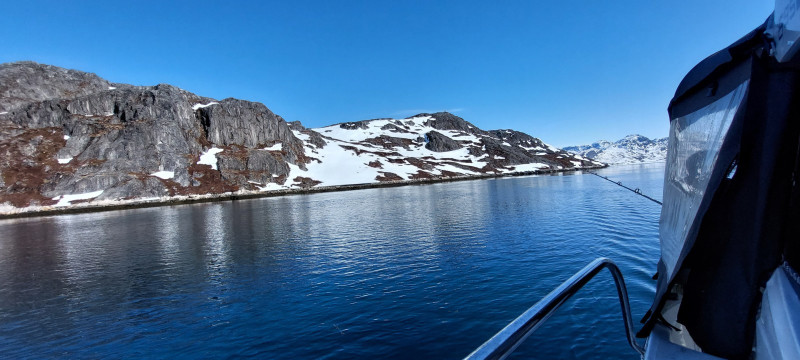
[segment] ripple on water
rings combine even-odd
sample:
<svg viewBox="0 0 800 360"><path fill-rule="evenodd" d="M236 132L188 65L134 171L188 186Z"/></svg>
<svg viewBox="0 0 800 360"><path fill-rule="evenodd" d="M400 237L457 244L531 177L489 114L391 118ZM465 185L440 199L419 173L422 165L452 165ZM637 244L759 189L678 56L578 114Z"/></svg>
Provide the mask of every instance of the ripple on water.
<svg viewBox="0 0 800 360"><path fill-rule="evenodd" d="M595 257L606 256L618 263L626 278L635 317L644 314L655 287L651 277L658 256L657 223L660 209L651 202L594 176L580 174L510 178L296 196L19 220L0 222L0 337L0 352L11 358L41 358L64 357L93 358L253 357L258 358L459 358L468 353ZM516 357L603 359L633 357L624 337L614 288L609 275L603 272L521 347ZM601 173L652 195L661 193L663 167L604 168Z"/></svg>

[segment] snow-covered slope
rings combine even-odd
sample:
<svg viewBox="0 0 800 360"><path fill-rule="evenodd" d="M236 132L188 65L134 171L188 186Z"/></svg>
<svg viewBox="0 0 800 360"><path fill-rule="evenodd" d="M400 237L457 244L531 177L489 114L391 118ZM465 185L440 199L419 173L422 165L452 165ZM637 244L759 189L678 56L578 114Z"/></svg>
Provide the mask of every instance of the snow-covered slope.
<svg viewBox="0 0 800 360"><path fill-rule="evenodd" d="M610 164L631 164L640 163L661 162L666 160L668 138L652 139L639 135L629 135L624 138L613 143L608 141L602 140L589 145L572 146L563 148L563 149L572 153L580 155L586 158Z"/></svg>
<svg viewBox="0 0 800 360"><path fill-rule="evenodd" d="M448 113L419 114L405 119L378 119L338 124L314 129L304 129L298 124L292 124L295 136L305 142L307 156L311 159L306 170L290 165L292 170L284 187L298 186L302 184L327 186L401 180L410 180L493 174L505 174L545 170L593 167L603 164L558 149L526 134L511 130L483 131L461 118ZM320 136L326 143L314 145L311 136Z"/></svg>

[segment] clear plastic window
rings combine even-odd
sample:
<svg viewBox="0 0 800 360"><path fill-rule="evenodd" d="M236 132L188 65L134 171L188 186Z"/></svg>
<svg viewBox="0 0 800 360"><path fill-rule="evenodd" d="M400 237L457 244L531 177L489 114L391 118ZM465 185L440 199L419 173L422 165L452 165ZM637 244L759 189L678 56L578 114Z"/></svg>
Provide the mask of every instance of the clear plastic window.
<svg viewBox="0 0 800 360"><path fill-rule="evenodd" d="M711 174L718 158L721 147L740 104L744 97L749 81L746 81L729 94L693 113L680 118L674 119L671 123L663 197L664 200L660 220L661 257L666 266L667 276L671 278L676 264L687 239L688 233L697 215L699 207L706 193Z"/></svg>

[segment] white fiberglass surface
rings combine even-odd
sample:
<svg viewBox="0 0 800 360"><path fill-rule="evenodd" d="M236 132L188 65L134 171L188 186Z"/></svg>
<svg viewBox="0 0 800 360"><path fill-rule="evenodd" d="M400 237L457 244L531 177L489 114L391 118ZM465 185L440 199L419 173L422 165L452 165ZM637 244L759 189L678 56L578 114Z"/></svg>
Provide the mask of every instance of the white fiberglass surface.
<svg viewBox="0 0 800 360"><path fill-rule="evenodd" d="M671 123L663 196L664 202L660 219L661 257L666 266L667 276L671 277L692 225L695 220L724 140L740 104L744 97L749 81L746 81L730 93L711 104L691 114L675 119Z"/></svg>
<svg viewBox="0 0 800 360"><path fill-rule="evenodd" d="M796 289L800 289L800 283L795 272L785 264L775 271L766 285L762 302L762 307L756 323L756 334L755 359L800 359L800 307L800 295Z"/></svg>

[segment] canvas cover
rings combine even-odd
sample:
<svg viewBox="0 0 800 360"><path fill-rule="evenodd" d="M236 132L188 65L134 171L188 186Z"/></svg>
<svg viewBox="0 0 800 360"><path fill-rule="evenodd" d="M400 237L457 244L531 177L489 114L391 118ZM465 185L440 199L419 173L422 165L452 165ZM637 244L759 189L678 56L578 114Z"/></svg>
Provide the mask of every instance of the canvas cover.
<svg viewBox="0 0 800 360"><path fill-rule="evenodd" d="M753 342L755 316L760 305L760 289L777 266L798 246L796 198L797 187L796 172L800 118L800 62L794 59L781 63L774 56L771 39L765 32L772 24L772 19L729 47L711 56L696 66L681 83L670 105L670 138L664 187L664 201L660 221L661 258L659 262L657 291L652 307L643 320L645 324L639 335L646 336L657 321L662 321L660 311L674 284L679 283L684 291L677 320L687 327L693 339L705 352L725 358L749 358Z"/></svg>

